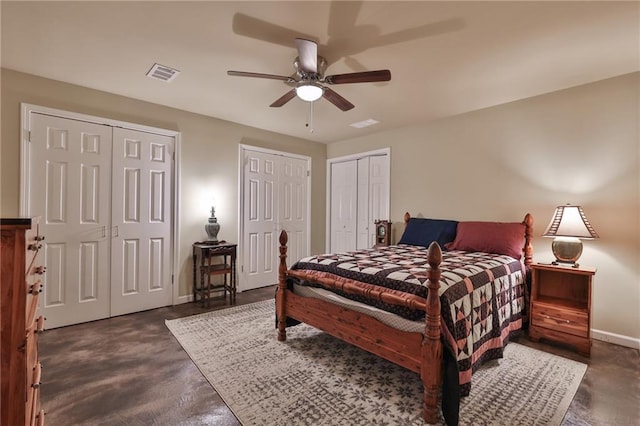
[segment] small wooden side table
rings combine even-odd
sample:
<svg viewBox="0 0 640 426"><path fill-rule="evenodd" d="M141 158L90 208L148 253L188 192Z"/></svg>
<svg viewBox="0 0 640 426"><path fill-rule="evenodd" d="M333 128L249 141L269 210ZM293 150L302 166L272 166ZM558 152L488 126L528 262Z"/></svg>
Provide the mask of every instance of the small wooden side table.
<svg viewBox="0 0 640 426"><path fill-rule="evenodd" d="M234 305L236 297L236 266L237 244L221 242L216 244L204 241L206 242L197 242L193 244L193 292L194 302L200 300L204 306L209 307L212 293L223 292L226 301L227 291L230 297L230 302ZM223 284L212 284L212 277L217 275L223 275Z"/></svg>
<svg viewBox="0 0 640 426"><path fill-rule="evenodd" d="M592 281L597 269L583 266L577 267L535 263L531 265L532 275L532 285L530 305L531 323L529 330L530 338L534 341L538 341L542 338L573 345L581 355L590 356L591 342L591 303Z"/></svg>

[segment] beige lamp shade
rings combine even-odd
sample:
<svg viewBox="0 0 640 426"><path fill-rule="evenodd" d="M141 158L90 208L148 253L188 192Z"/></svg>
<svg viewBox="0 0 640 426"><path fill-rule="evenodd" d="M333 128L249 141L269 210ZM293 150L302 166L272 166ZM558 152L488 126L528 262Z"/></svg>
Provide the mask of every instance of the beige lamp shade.
<svg viewBox="0 0 640 426"><path fill-rule="evenodd" d="M577 261L582 252L582 244L581 239L594 239L599 237L588 220L581 206L574 206L569 204L557 207L549 225L543 236L555 238L552 244L552 250L556 258L556 263L566 263L573 264L574 268L578 266Z"/></svg>

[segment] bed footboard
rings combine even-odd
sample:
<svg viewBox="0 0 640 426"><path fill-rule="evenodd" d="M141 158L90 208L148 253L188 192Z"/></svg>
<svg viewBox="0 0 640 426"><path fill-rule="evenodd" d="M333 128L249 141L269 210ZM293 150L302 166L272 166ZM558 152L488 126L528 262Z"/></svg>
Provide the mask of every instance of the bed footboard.
<svg viewBox="0 0 640 426"><path fill-rule="evenodd" d="M423 383L423 419L429 423L436 423L438 417L437 404L442 375L442 346L440 326L441 314L441 306L438 294L441 272L439 268L442 258L441 248L435 242L429 247L427 259L430 266L427 286L429 290L427 299L403 298L386 295L382 293L378 296L387 302L426 310L424 333L408 333L395 330L366 315L347 312L342 314L343 321L336 324L332 319L340 316L336 312L346 310L328 305L317 307L313 304L325 304L329 302L309 301L308 307L294 306L286 298L299 299L301 297L287 291L287 275L298 275L295 270L288 272L286 263L288 235L283 231L279 237L280 247L279 279L276 297L277 337L280 342L286 340L286 321L288 316L300 320L395 363L418 373ZM344 282L332 283L344 290L362 291ZM370 297L372 292L368 290Z"/></svg>
<svg viewBox="0 0 640 426"><path fill-rule="evenodd" d="M438 415L437 410L437 403L442 374L443 351L440 328L441 322L441 305L439 294L441 271L439 267L442 260L442 253L438 244L434 242L429 246L427 260L430 266L427 283L428 291L426 306L426 323L424 337L422 343L422 361L421 378L424 388L423 396L424 402L423 418L428 423L436 423Z"/></svg>
<svg viewBox="0 0 640 426"><path fill-rule="evenodd" d="M287 267L286 263L288 238L287 233L283 230L280 235L279 239L280 245L279 249L280 255L279 253L280 260L278 270L278 286L276 294L276 311L278 335L278 341L286 341L286 320L287 316L286 309L286 291L287 287L286 282L286 277Z"/></svg>

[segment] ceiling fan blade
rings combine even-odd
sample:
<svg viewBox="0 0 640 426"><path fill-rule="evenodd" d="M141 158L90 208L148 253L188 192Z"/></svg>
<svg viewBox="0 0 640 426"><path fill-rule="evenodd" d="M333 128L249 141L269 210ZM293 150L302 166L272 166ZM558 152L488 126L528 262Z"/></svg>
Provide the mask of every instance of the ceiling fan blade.
<svg viewBox="0 0 640 426"><path fill-rule="evenodd" d="M317 73L317 43L311 40L304 39L300 38L296 38L295 43L298 51L298 55L300 63L300 68L304 71L308 73Z"/></svg>
<svg viewBox="0 0 640 426"><path fill-rule="evenodd" d="M297 37L311 39L313 36L284 27L262 20L240 13L234 13L232 23L232 29L234 33L240 35L271 43L278 44L290 48L291 46L291 40Z"/></svg>
<svg viewBox="0 0 640 426"><path fill-rule="evenodd" d="M378 70L376 71L368 71L333 75L325 77L325 82L329 84L342 84L353 83L376 82L391 81L391 74L389 70Z"/></svg>
<svg viewBox="0 0 640 426"><path fill-rule="evenodd" d="M262 78L279 80L286 81L293 81L292 77L260 73L251 72L237 71L230 70L226 73L231 76L247 77Z"/></svg>
<svg viewBox="0 0 640 426"><path fill-rule="evenodd" d="M324 89L323 97L343 111L347 111L355 107L354 105L347 100L336 92L326 86Z"/></svg>
<svg viewBox="0 0 640 426"><path fill-rule="evenodd" d="M279 98L270 105L270 107L280 107L287 103L288 102L296 96L296 92L295 89L293 89L283 95L283 96Z"/></svg>

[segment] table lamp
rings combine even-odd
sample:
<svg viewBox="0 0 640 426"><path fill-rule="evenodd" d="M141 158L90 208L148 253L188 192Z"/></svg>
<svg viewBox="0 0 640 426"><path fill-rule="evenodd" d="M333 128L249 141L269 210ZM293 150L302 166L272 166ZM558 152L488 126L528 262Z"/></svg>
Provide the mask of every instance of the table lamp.
<svg viewBox="0 0 640 426"><path fill-rule="evenodd" d="M599 237L589 222L581 206L568 205L557 207L549 225L543 236L550 237L555 237L552 244L552 250L556 260L552 264L566 263L576 268L579 266L577 262L582 253L583 248L581 239L594 239Z"/></svg>

